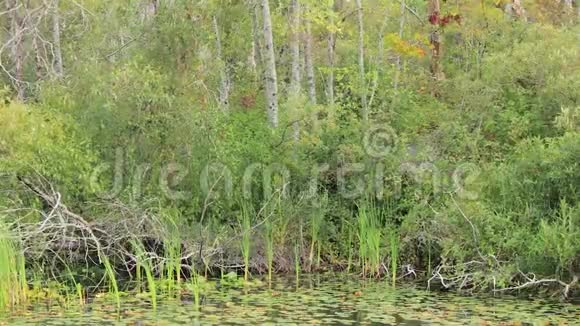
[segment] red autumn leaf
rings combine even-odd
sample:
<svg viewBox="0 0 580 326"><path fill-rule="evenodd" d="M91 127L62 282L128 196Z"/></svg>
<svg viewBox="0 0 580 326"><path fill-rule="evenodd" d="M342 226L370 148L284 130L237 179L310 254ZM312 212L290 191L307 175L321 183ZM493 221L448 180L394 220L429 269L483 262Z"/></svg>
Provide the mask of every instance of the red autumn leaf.
<svg viewBox="0 0 580 326"><path fill-rule="evenodd" d="M432 25L436 25L439 24L440 21L439 16L439 12L435 11L428 17L429 21Z"/></svg>

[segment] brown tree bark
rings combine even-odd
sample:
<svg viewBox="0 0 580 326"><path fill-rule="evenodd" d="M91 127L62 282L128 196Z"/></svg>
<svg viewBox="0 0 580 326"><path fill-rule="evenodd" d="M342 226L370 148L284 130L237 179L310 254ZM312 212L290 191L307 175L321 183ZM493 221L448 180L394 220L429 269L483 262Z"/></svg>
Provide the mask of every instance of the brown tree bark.
<svg viewBox="0 0 580 326"><path fill-rule="evenodd" d="M439 0L429 0L428 7L427 6L428 12L429 21L431 24L431 30L429 39L431 47L431 59L430 63L431 69L431 73L433 78L438 81L445 79L445 76L441 66L442 46L442 41L440 33L439 20L441 16L440 5Z"/></svg>
<svg viewBox="0 0 580 326"><path fill-rule="evenodd" d="M21 5L15 0L6 0L5 2L7 11L9 12L10 26L10 31L9 35L10 39L10 54L11 60L14 66L13 73L11 77L13 83L17 94L17 99L21 101L25 100L26 93L25 95L26 84L23 79L24 77L24 20L20 12L19 8Z"/></svg>

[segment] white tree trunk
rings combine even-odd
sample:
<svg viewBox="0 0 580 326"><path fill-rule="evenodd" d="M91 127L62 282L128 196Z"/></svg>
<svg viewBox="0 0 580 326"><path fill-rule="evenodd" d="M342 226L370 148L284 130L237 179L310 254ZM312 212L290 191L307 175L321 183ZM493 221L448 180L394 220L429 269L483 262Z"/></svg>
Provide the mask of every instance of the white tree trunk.
<svg viewBox="0 0 580 326"><path fill-rule="evenodd" d="M301 89L300 64L300 35L299 31L300 19L300 6L297 0L291 0L291 4L290 33L290 40L291 68L290 84L289 93L291 98L295 98L300 95Z"/></svg>
<svg viewBox="0 0 580 326"><path fill-rule="evenodd" d="M334 75L335 53L335 35L334 30L330 30L328 34L327 43L327 56L329 71L327 82L326 90L327 96L327 104L331 107L331 111L334 105L335 101L334 96ZM331 14L329 22L331 26L334 25L334 20ZM335 7L333 4L332 8L334 11Z"/></svg>
<svg viewBox="0 0 580 326"><path fill-rule="evenodd" d="M301 96L301 79L300 72L301 68L300 61L300 34L299 30L300 22L300 5L298 0L291 0L290 7L291 12L290 15L290 43L289 45L291 57L291 71L289 93L289 98L294 105L298 103L296 100ZM300 122L296 120L299 117L294 117L295 121L293 123L293 137L295 141L298 141L300 132ZM298 112L299 108L293 108Z"/></svg>
<svg viewBox="0 0 580 326"><path fill-rule="evenodd" d="M269 4L269 0L262 0L263 27L264 45L264 64L265 68L264 70L265 88L267 108L267 114L269 123L272 128L278 127L278 93L277 78L272 30L271 18Z"/></svg>
<svg viewBox="0 0 580 326"><path fill-rule="evenodd" d="M311 23L308 18L305 22L306 27L305 40L305 66L307 81L309 100L311 104L316 104L317 101L316 96L316 84L314 70L314 66L312 50L313 50L312 39Z"/></svg>
<svg viewBox="0 0 580 326"><path fill-rule="evenodd" d="M358 55L359 75L361 91L361 103L362 101L361 116L362 120L365 125L368 120L367 95L367 91L365 73L364 50L364 27L362 1L360 0L356 0L357 13L358 21Z"/></svg>
<svg viewBox="0 0 580 326"><path fill-rule="evenodd" d="M229 94L230 84L227 72L226 62L223 58L222 51L222 46L220 34L219 27L216 16L213 16L213 26L216 39L216 51L218 62L220 66L220 81L219 98L219 102L220 108L224 111L228 109L229 103Z"/></svg>
<svg viewBox="0 0 580 326"><path fill-rule="evenodd" d="M518 19L527 20L525 8L523 6L521 2L521 0L512 0L512 9L513 13Z"/></svg>
<svg viewBox="0 0 580 326"><path fill-rule="evenodd" d="M52 20L53 26L52 30L54 55L54 71L57 78L61 78L63 75L63 62L61 48L61 38L60 25L59 4L59 0L54 0L53 5Z"/></svg>
<svg viewBox="0 0 580 326"><path fill-rule="evenodd" d="M262 60L263 56L263 52L262 45L260 39L260 24L258 10L258 4L252 1L251 6L252 6L250 14L252 22L252 34L253 40L252 51L254 67L253 66L256 79L256 82L260 81L262 74L263 64Z"/></svg>

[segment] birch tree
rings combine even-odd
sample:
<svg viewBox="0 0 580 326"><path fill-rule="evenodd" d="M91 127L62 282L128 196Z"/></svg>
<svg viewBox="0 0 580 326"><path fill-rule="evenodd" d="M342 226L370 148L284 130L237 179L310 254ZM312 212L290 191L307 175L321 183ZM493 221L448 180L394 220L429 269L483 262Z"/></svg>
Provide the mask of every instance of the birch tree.
<svg viewBox="0 0 580 326"><path fill-rule="evenodd" d="M290 103L296 106L298 105L298 100L301 94L300 59L300 34L299 30L300 26L300 5L298 0L291 0L290 7L290 43L289 45L291 57L291 70L289 94ZM300 131L300 123L294 120L293 125L294 132L293 135L294 141L298 140ZM298 111L299 107L295 107L294 110Z"/></svg>
<svg viewBox="0 0 580 326"><path fill-rule="evenodd" d="M263 19L264 54L264 70L265 90L267 109L268 122L272 128L276 128L278 125L278 94L277 77L272 29L271 17L269 5L269 0L262 0L261 2Z"/></svg>
<svg viewBox="0 0 580 326"><path fill-rule="evenodd" d="M306 77L308 90L309 102L312 104L316 104L316 83L315 79L314 68L313 51L312 28L310 19L306 18L305 20L305 32L304 49Z"/></svg>
<svg viewBox="0 0 580 326"><path fill-rule="evenodd" d="M219 101L219 105L222 110L227 110L229 103L229 92L230 84L227 72L226 62L223 58L222 49L222 45L218 22L216 17L214 14L212 21L215 36L216 48L216 53L219 66L220 70L220 78Z"/></svg>
<svg viewBox="0 0 580 326"><path fill-rule="evenodd" d="M291 70L289 94L291 98L295 98L299 96L301 89L300 66L300 35L299 31L300 21L300 5L298 0L291 0L290 9L290 44L289 44L291 59Z"/></svg>
<svg viewBox="0 0 580 326"><path fill-rule="evenodd" d="M361 100L362 104L361 111L361 116L364 123L368 121L367 95L366 84L365 72L364 51L364 32L363 9L361 0L356 0L357 19L358 27L358 57L359 75L361 91Z"/></svg>
<svg viewBox="0 0 580 326"><path fill-rule="evenodd" d="M61 48L61 36L60 25L59 4L59 0L53 0L52 17L52 34L54 57L54 71L57 78L61 78L63 75L63 62Z"/></svg>
<svg viewBox="0 0 580 326"><path fill-rule="evenodd" d="M252 60L252 67L256 76L256 83L260 80L262 75L263 57L263 52L262 43L260 37L260 24L258 10L258 5L252 0L250 11L251 20L252 24ZM258 70L257 67L261 67Z"/></svg>

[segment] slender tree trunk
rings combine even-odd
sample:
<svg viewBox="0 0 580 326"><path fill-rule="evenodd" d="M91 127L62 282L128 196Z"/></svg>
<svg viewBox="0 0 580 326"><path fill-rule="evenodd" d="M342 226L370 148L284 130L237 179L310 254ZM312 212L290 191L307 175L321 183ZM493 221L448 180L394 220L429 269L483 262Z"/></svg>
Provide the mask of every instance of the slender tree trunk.
<svg viewBox="0 0 580 326"><path fill-rule="evenodd" d="M34 52L35 58L35 75L36 81L40 81L42 78L42 59L40 51L40 47L38 45L38 37L35 33L35 35L33 35L32 44L32 48Z"/></svg>
<svg viewBox="0 0 580 326"><path fill-rule="evenodd" d="M298 0L291 0L290 7L291 12L290 15L290 43L289 45L291 57L291 71L289 93L289 98L295 105L299 102L295 101L300 97L301 91L301 81L300 72L301 68L300 55L300 35L299 31L300 21L300 5ZM300 130L300 124L298 120L293 123L293 137L296 142L299 138ZM299 108L295 108L297 112Z"/></svg>
<svg viewBox="0 0 580 326"><path fill-rule="evenodd" d="M516 18L524 20L524 21L527 20L526 16L526 12L521 2L521 0L512 0L512 11Z"/></svg>
<svg viewBox="0 0 580 326"><path fill-rule="evenodd" d="M329 31L327 39L327 56L329 71L326 88L327 96L327 103L331 108L331 112L335 103L334 92L334 75L335 53L335 40L334 23L334 19L331 14L329 23L332 29ZM336 2L332 1L335 3L331 7L334 12L336 8Z"/></svg>
<svg viewBox="0 0 580 326"><path fill-rule="evenodd" d="M17 94L17 99L21 101L25 101L25 84L23 80L24 74L24 42L23 19L20 14L18 7L19 6L18 1L12 0L6 0L5 4L8 12L10 12L10 36L11 40L10 47L10 53L12 61L14 65L14 73L12 77Z"/></svg>
<svg viewBox="0 0 580 326"><path fill-rule="evenodd" d="M432 25L430 36L430 42L432 50L431 61L431 72L434 79L439 81L444 79L445 77L441 67L441 54L442 48L440 31L439 27L440 11L440 5L439 0L429 0L428 7L428 12L429 20Z"/></svg>
<svg viewBox="0 0 580 326"><path fill-rule="evenodd" d="M317 101L316 96L316 84L314 70L314 66L312 50L313 50L312 39L311 23L309 19L305 20L306 27L305 40L305 66L307 81L309 100L311 104L316 104Z"/></svg>
<svg viewBox="0 0 580 326"><path fill-rule="evenodd" d="M256 76L258 75L257 70L256 52L257 50L256 46L254 42L252 42L252 43L249 56L248 59L248 64L250 65L253 75Z"/></svg>
<svg viewBox="0 0 580 326"><path fill-rule="evenodd" d="M403 38L405 21L406 11L406 2L405 0L401 0L400 7L400 11L399 34L399 38L401 39ZM402 68L402 59L401 55L398 55L396 59L396 70L393 87L396 91L398 88L399 81Z"/></svg>
<svg viewBox="0 0 580 326"><path fill-rule="evenodd" d="M319 112L315 106L317 102L316 86L316 82L314 69L313 46L312 31L310 18L305 18L304 50L305 72L308 91L308 100L312 107L311 124L313 130L317 130L319 126ZM307 5L304 6L305 12L309 13Z"/></svg>
<svg viewBox="0 0 580 326"><path fill-rule="evenodd" d="M367 94L366 80L365 75L364 48L364 31L363 10L361 0L356 0L357 13L358 21L358 55L359 75L361 91L361 99L362 105L361 112L361 116L363 123L368 122Z"/></svg>
<svg viewBox="0 0 580 326"><path fill-rule="evenodd" d="M220 34L219 27L216 16L213 16L213 26L216 39L216 51L217 57L220 67L220 79L219 102L220 108L224 111L228 109L229 103L229 91L230 85L228 76L227 71L226 63L223 58L222 51L222 46Z"/></svg>
<svg viewBox="0 0 580 326"><path fill-rule="evenodd" d="M300 5L298 0L291 0L291 5L290 30L291 35L290 40L291 67L290 86L290 97L295 98L300 94L301 90L300 63L300 35L299 31L300 19Z"/></svg>
<svg viewBox="0 0 580 326"><path fill-rule="evenodd" d="M269 4L269 0L262 0L263 27L264 45L265 87L267 107L267 114L269 123L272 128L276 128L278 125L278 97L277 74L276 69L274 47L271 18Z"/></svg>
<svg viewBox="0 0 580 326"><path fill-rule="evenodd" d="M258 4L252 0L251 7L251 12L250 12L252 23L252 34L253 40L252 51L254 66L254 71L256 78L256 83L258 83L262 77L263 57L263 52L262 45L260 39L260 24L258 10ZM258 69L255 68L258 67Z"/></svg>
<svg viewBox="0 0 580 326"><path fill-rule="evenodd" d="M34 56L34 61L35 81L40 81L43 77L43 69L44 67L42 54L41 49L41 40L38 31L34 25L34 21L31 19L26 19L25 22L27 31L31 36L31 41L32 53ZM27 11L29 2L27 4Z"/></svg>
<svg viewBox="0 0 580 326"><path fill-rule="evenodd" d="M63 75L63 62L61 50L61 38L60 25L59 4L59 0L54 0L53 5L52 20L53 26L52 30L54 55L54 71L57 78L61 78Z"/></svg>

